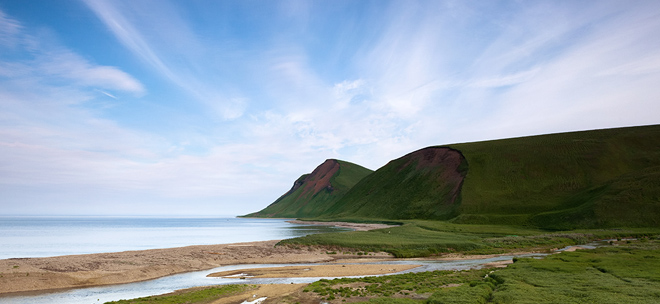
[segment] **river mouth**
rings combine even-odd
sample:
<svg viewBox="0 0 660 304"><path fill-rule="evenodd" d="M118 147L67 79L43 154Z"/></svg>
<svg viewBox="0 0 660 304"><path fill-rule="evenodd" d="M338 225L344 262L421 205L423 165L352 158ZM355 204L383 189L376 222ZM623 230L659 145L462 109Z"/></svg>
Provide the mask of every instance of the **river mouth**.
<svg viewBox="0 0 660 304"><path fill-rule="evenodd" d="M275 264L249 264L224 266L202 271L184 273L141 282L74 289L62 290L55 292L35 294L8 295L0 297L0 302L10 304L39 304L62 303L79 304L102 303L124 299L130 299L168 293L176 290L213 285L238 284L305 284L310 283L323 279L332 279L337 277L284 277L276 278L206 277L211 274L220 272L237 271L259 268L270 268L329 265L343 264L348 266L356 264L369 264L384 265L388 264L405 265L421 265L414 268L386 275L439 270L462 270L480 268L485 266L492 267L493 264L510 262L514 258L526 257L541 258L550 253L531 253L529 254L512 254L480 258L445 260L439 259L410 259L402 260L394 259L380 260L350 261L342 262L341 260L329 263ZM607 242L596 242L590 244L563 248L555 252L568 251L575 247L590 249L597 247ZM363 277L366 275L342 276L345 277Z"/></svg>
<svg viewBox="0 0 660 304"><path fill-rule="evenodd" d="M311 283L324 278L331 279L337 277L301 277L279 278L246 278L206 277L212 273L247 270L257 268L273 268L326 265L334 265L338 263L309 263L307 264L258 264L225 266L203 271L184 273L147 281L124 284L72 289L49 293L26 295L11 295L0 297L0 302L10 304L32 304L61 303L82 304L97 303L157 295L172 292L176 290L203 286L231 284L292 284ZM484 259L442 261L438 260L395 260L367 262L358 264L373 264L420 265L422 266L391 274L439 270L461 270L480 267L485 264L494 262L511 260L514 256L501 256ZM363 277L366 275L344 276L345 277ZM524 256L542 256L537 253ZM346 263L350 267L359 263Z"/></svg>

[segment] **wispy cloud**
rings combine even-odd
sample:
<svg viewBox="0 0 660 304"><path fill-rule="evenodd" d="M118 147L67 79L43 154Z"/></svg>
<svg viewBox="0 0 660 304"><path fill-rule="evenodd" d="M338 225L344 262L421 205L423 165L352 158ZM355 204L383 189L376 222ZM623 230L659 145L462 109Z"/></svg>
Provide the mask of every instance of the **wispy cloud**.
<svg viewBox="0 0 660 304"><path fill-rule="evenodd" d="M121 5L121 2L97 1L84 1L92 9L119 41L134 53L138 55L143 60L158 70L158 72L176 82L180 81L175 73L164 63L143 37L141 33L135 27L121 11L133 11L128 8L119 8L114 5Z"/></svg>
<svg viewBox="0 0 660 304"><path fill-rule="evenodd" d="M12 47L18 43L18 39L17 39L22 27L18 21L13 19L8 16L0 9L0 44L6 47Z"/></svg>
<svg viewBox="0 0 660 304"><path fill-rule="evenodd" d="M209 56L205 51L206 47L189 28L188 24L180 15L171 2L155 1L136 2L130 1L98 1L84 0L85 4L92 10L111 32L124 46L156 71L158 75L167 79L185 91L198 102L202 103L217 113L223 119L232 120L242 116L247 106L248 99L244 96L222 91L223 85L213 82L215 78L211 76L214 68L209 61Z"/></svg>
<svg viewBox="0 0 660 304"><path fill-rule="evenodd" d="M66 81L63 85L74 86L84 88L93 87L134 93L139 95L145 93L145 88L137 79L115 67L97 65L90 62L79 55L62 46L47 41L32 33L25 31L19 22L8 17L0 10L0 26L3 30L0 46L7 54L20 54L18 61L13 57L0 57L0 76L6 77L5 81L16 82L28 80L46 83L52 83ZM12 61L5 59L12 58Z"/></svg>

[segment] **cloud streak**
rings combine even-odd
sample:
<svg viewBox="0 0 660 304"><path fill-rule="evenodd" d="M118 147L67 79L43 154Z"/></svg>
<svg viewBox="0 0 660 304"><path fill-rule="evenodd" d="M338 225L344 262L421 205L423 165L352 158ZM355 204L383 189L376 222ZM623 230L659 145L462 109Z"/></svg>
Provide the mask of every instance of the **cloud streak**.
<svg viewBox="0 0 660 304"><path fill-rule="evenodd" d="M242 96L232 96L217 89L218 83L211 83L204 79L208 72L204 69L213 68L207 66L206 58L203 54L206 47L196 39L196 35L190 31L188 26L171 3L159 1L148 1L139 3L128 1L97 1L85 0L84 2L96 15L110 31L124 46L154 69L157 73L185 91L199 102L213 110L223 119L232 120L242 116L246 107L247 99ZM183 60L183 64L177 62Z"/></svg>

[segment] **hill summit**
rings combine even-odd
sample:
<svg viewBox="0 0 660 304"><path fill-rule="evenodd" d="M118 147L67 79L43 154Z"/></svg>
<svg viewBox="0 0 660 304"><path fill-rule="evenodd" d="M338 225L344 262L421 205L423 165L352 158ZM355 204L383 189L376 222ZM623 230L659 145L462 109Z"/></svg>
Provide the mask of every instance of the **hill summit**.
<svg viewBox="0 0 660 304"><path fill-rule="evenodd" d="M333 204L344 196L348 190L354 186L357 182L372 172L371 170L349 162L333 159L328 159L308 174L304 174L295 181L291 189L284 194L266 208L258 212L246 215L248 217L273 217L284 218L317 217L323 215Z"/></svg>
<svg viewBox="0 0 660 304"><path fill-rule="evenodd" d="M460 192L467 169L467 163L460 151L446 147L429 147L408 154L392 161L360 181L341 199L325 213L323 217L338 218L362 217L388 219L448 219L454 217L460 202Z"/></svg>

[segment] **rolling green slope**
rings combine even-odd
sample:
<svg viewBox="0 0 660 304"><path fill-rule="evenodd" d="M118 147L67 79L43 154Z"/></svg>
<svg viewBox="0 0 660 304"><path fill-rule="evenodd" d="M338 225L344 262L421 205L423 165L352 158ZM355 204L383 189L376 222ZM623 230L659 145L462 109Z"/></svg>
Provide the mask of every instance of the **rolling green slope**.
<svg viewBox="0 0 660 304"><path fill-rule="evenodd" d="M289 218L316 217L325 213L331 205L345 195L348 190L359 181L373 171L352 163L333 159L329 159L315 169L312 173L303 175L296 181L291 189L266 208L258 212L246 215L246 217L266 217Z"/></svg>
<svg viewBox="0 0 660 304"><path fill-rule="evenodd" d="M365 218L388 219L448 219L455 216L460 202L460 191L467 168L465 160L459 151L445 147L428 147L414 152L392 161L360 181L341 199L325 212L321 217L330 218Z"/></svg>
<svg viewBox="0 0 660 304"><path fill-rule="evenodd" d="M302 176L290 191L265 209L248 216L313 218L325 220L404 220L408 219L447 220L457 224L476 224L526 226L554 230L630 227L660 227L660 125L654 125L545 135L451 145L447 147L430 147L415 151L392 161L374 172L346 162L328 160L311 174Z"/></svg>
<svg viewBox="0 0 660 304"><path fill-rule="evenodd" d="M459 223L530 225L550 229L596 228L607 227L660 227L660 125L610 129L556 134L452 145L463 153L469 165L469 170L463 185L460 215L452 221Z"/></svg>

